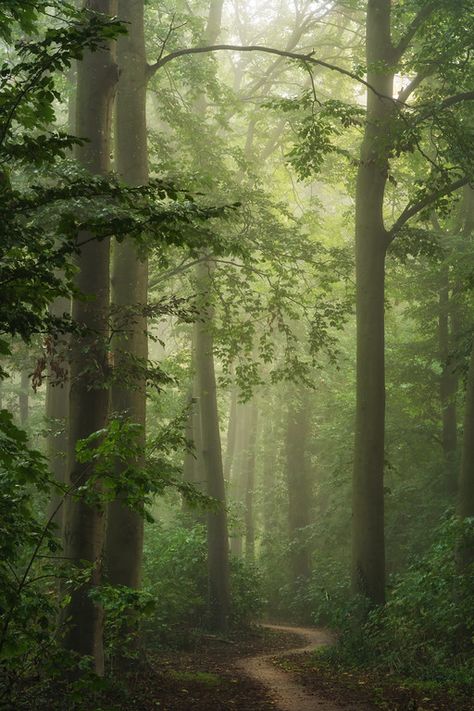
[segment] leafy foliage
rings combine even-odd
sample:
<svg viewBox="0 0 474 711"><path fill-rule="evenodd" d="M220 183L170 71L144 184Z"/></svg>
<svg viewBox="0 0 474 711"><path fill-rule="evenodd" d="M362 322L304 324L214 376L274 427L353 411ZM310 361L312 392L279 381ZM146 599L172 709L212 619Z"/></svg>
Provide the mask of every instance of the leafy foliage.
<svg viewBox="0 0 474 711"><path fill-rule="evenodd" d="M161 524L156 522L149 524L145 540L144 575L144 588L148 596L155 601L153 612L145 624L147 639L150 644L159 646L188 644L205 630L207 619L207 586L206 537L204 527L200 525ZM253 565L234 558L231 563L231 600L230 621L237 629L249 624L262 607L263 602L258 571Z"/></svg>
<svg viewBox="0 0 474 711"><path fill-rule="evenodd" d="M457 550L468 540L473 541L473 520L460 521L449 517L437 532L437 540L427 554L416 559L405 572L394 578L386 606L372 611L367 622L360 628L350 623L355 618L354 609L342 626L343 632L338 649L329 654L354 664L369 664L397 675L455 683L473 687L474 679L472 674L473 600L473 566L461 573L457 562Z"/></svg>

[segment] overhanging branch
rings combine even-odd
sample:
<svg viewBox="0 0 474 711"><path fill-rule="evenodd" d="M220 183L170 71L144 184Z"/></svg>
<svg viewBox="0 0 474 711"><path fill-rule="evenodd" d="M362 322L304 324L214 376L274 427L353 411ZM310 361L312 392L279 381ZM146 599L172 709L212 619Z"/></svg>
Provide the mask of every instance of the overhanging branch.
<svg viewBox="0 0 474 711"><path fill-rule="evenodd" d="M451 194L457 190L472 182L472 177L465 176L439 190L427 195L421 200L416 203L409 205L405 208L396 222L388 232L388 237L389 243L393 241L402 227L411 219L429 206L434 204L438 199Z"/></svg>
<svg viewBox="0 0 474 711"><path fill-rule="evenodd" d="M314 52L305 54L269 47L262 45L242 45L220 44L200 47L185 48L171 52L163 57L153 64L149 65L149 75L151 76L157 71L171 61L182 56L200 54L207 54L219 51L254 52L260 52L270 54L295 60L311 65L323 67L329 70L337 72L354 80L363 85L381 98L387 99L398 102L392 97L386 96L377 91L371 84L356 74L339 66L314 58Z"/></svg>
<svg viewBox="0 0 474 711"><path fill-rule="evenodd" d="M395 62L399 60L407 49L418 31L424 23L433 13L436 8L437 2L433 1L424 6L419 12L408 27L405 34L394 49L394 56Z"/></svg>

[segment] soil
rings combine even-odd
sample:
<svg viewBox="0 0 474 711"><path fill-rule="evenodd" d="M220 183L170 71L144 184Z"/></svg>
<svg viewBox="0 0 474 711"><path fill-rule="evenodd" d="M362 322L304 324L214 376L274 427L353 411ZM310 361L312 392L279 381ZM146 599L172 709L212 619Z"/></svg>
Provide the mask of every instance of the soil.
<svg viewBox="0 0 474 711"><path fill-rule="evenodd" d="M143 683L143 668L137 675L131 686L131 698L126 711L224 711L234 709L241 711L276 711L278 707L261 682L244 673L240 665L245 658L255 658L265 654L277 655L289 649L301 645L301 638L297 633L261 628L256 628L242 638L224 639L210 635L200 641L199 646L189 651L155 655L148 660L149 671L146 687Z"/></svg>
<svg viewBox="0 0 474 711"><path fill-rule="evenodd" d="M274 653L268 653L249 657L238 662L237 666L252 678L264 684L277 709L281 711L356 711L362 707L358 704L346 703L342 705L335 700L319 693L309 687L305 688L298 679L294 678L275 664ZM301 638L298 646L294 647L279 655L280 659L287 660L295 655L309 653L333 643L333 637L329 632L319 629L285 627L281 626L267 626L267 628L279 633L283 632L296 634Z"/></svg>
<svg viewBox="0 0 474 711"><path fill-rule="evenodd" d="M75 705L69 695L63 696L57 686L53 689L45 688L40 698L33 687L25 689L20 702L11 707L2 706L9 711L50 711L54 709L69 711L73 708L86 708L90 711L237 711L474 711L473 699L468 691L439 689L434 686L411 683L373 671L338 669L326 662L315 651L332 642L332 636L326 630L283 626L260 626L231 638L206 635L197 639L194 648L143 655L130 673L112 681L90 703Z"/></svg>
<svg viewBox="0 0 474 711"><path fill-rule="evenodd" d="M132 705L127 705L127 711L148 711L155 708L161 711L227 711L233 709L240 711L474 711L472 695L461 690L438 690L374 672L337 669L320 659L312 651L332 642L331 634L324 630L283 626L268 626L255 629L250 636L227 641L214 637L207 637L205 646L201 644L191 652L157 656L153 662L154 672L150 675L145 692L142 676L137 681Z"/></svg>

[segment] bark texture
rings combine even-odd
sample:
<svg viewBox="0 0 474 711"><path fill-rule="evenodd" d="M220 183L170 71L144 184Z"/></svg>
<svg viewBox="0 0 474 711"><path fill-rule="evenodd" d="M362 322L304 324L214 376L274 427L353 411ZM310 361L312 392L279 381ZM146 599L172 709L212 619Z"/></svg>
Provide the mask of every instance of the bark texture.
<svg viewBox="0 0 474 711"><path fill-rule="evenodd" d="M114 244L112 267L112 303L121 315L126 309L131 315L122 333L114 336L113 346L116 375L111 394L111 411L140 426L139 442L143 455L137 466L144 463L146 439L146 366L148 355L147 324L143 310L147 302L148 278L148 264L146 258L140 257L133 241L127 240ZM147 72L144 29L144 0L118 0L118 18L128 24L128 34L120 38L117 44L117 53L120 75L117 91L115 128L116 170L125 183L132 186L145 185L149 180L148 165L146 106ZM143 518L140 513L127 507L123 500L118 499L109 506L108 516L106 553L107 577L112 584L138 588L140 581L143 544ZM140 364L140 372L131 373L134 361Z"/></svg>
<svg viewBox="0 0 474 711"><path fill-rule="evenodd" d="M46 445L48 462L55 481L60 484L64 484L67 479L68 422L69 408L69 390L70 386L69 373L66 373L64 380L61 384L54 384L54 373L50 373L47 383L46 390L45 416L47 421L48 431ZM58 529L62 533L64 522L64 504L60 506L61 497L58 493L54 493L48 507L48 519L54 515L54 521ZM59 298L51 305L50 312L58 316L70 313L71 307L70 299Z"/></svg>
<svg viewBox="0 0 474 711"><path fill-rule="evenodd" d="M77 462L75 454L76 443L104 427L107 420L109 399L104 380L107 374L106 339L108 332L109 283L109 241L91 241L91 234L80 234L80 242L86 242L77 259L78 270L76 283L80 292L94 297L86 301L74 299L72 313L74 320L90 329L83 339L75 338L72 343L68 469L70 483L75 486L83 485L92 473L88 465ZM84 560L94 565L90 582L73 591L66 613L68 621L64 642L66 647L82 656L87 655L93 658L96 673L103 674L102 610L90 599L89 591L99 583L102 551L104 540L104 515L97 507L88 505L83 499L71 499L68 504L65 532L65 555L79 564ZM114 92L118 74L114 58L112 43L106 43L96 52L85 51L82 61L78 63L76 128L78 136L89 139L84 145L77 147L76 156L83 167L92 175L105 175L110 169L110 132ZM85 4L89 10L111 16L116 15L116 3L112 0L88 0Z"/></svg>
<svg viewBox="0 0 474 711"><path fill-rule="evenodd" d="M456 475L457 427L457 417L456 398L458 386L458 378L452 357L453 329L452 307L450 295L449 265L443 265L440 276L438 330L439 354L442 370L439 383L439 387L442 421L442 445L445 461L446 470L445 479L447 492L454 494L457 488Z"/></svg>
<svg viewBox="0 0 474 711"><path fill-rule="evenodd" d="M465 398L464 425L461 464L458 488L458 513L462 519L474 517L474 345L473 343L471 354ZM474 189L469 187L465 193L465 221L463 229L463 235L467 240L474 233ZM458 551L459 562L461 570L474 562L474 548L469 542L463 541Z"/></svg>
<svg viewBox="0 0 474 711"><path fill-rule="evenodd" d="M255 396L248 406L248 436L246 449L244 453L245 501L245 536L246 546L245 550L246 558L250 560L254 560L255 554L255 532L254 509L255 480L256 460L257 429L258 425L258 406Z"/></svg>
<svg viewBox="0 0 474 711"><path fill-rule="evenodd" d="M291 546L290 562L293 581L309 578L311 570L310 550L306 528L311 522L312 492L310 464L308 460L308 445L311 428L311 393L303 387L293 387L290 392L289 399L286 440L286 464L288 491L288 512L289 538Z"/></svg>
<svg viewBox="0 0 474 711"><path fill-rule="evenodd" d="M207 493L221 504L217 511L209 511L207 517L209 602L210 625L217 630L227 630L230 600L228 537L225 489L217 404L216 381L214 365L212 323L213 311L208 301L211 264L203 261L197 268L197 282L199 293L203 295L202 321L196 324L196 370L199 387L199 405L201 417L202 449L203 464L207 483Z"/></svg>
<svg viewBox="0 0 474 711"><path fill-rule="evenodd" d="M30 387L29 370L26 366L21 370L20 379L20 389L18 397L19 413L19 417L21 426L24 427L27 425L29 417L29 389Z"/></svg>
<svg viewBox="0 0 474 711"><path fill-rule="evenodd" d="M226 447L224 462L224 480L229 483L231 474L235 450L237 429L237 386L232 387L231 395L227 430Z"/></svg>
<svg viewBox="0 0 474 711"><path fill-rule="evenodd" d="M366 35L368 82L376 91L369 90L367 97L367 117L356 187L356 277L357 345L357 386L354 465L353 480L352 581L354 592L362 594L375 603L383 603L385 598L384 491L383 479L384 463L385 376L384 371L384 296L385 260L388 238L383 219L384 196L387 179L393 102L382 97L393 95L393 62L390 30L391 24L391 0L369 0L367 8L367 28Z"/></svg>

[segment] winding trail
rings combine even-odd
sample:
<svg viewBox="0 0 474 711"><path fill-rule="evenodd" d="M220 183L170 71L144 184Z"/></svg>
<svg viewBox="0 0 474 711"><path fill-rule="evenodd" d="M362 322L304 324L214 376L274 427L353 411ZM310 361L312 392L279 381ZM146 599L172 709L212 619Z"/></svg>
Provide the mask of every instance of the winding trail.
<svg viewBox="0 0 474 711"><path fill-rule="evenodd" d="M324 630L298 627L273 625L263 625L269 629L296 634L302 637L302 645L280 653L267 653L245 658L238 662L239 669L265 686L279 711L350 711L354 710L361 711L360 706L346 705L342 706L327 699L319 697L293 680L289 674L276 667L272 660L276 658L288 657L297 654L314 651L319 648L333 643L333 638L330 633Z"/></svg>

